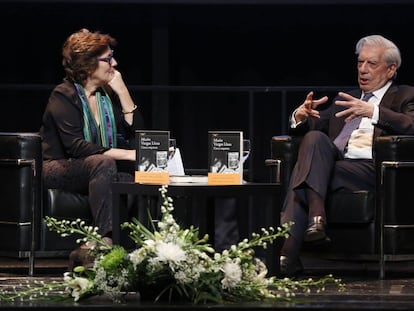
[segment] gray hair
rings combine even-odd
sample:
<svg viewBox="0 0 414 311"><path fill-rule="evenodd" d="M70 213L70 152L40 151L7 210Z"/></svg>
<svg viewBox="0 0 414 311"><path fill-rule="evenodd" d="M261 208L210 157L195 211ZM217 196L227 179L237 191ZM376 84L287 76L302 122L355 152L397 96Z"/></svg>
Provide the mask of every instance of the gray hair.
<svg viewBox="0 0 414 311"><path fill-rule="evenodd" d="M361 49L365 46L376 46L386 48L383 55L383 59L389 67L391 65L396 65L397 69L401 66L401 55L399 50L397 46L391 41L387 39L380 35L372 35L361 38L356 45L355 53L359 56Z"/></svg>

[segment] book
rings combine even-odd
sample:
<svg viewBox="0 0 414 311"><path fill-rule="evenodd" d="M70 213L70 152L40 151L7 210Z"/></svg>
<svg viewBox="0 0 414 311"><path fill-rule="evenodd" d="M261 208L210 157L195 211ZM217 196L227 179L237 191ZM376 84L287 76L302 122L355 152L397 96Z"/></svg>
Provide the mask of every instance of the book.
<svg viewBox="0 0 414 311"><path fill-rule="evenodd" d="M169 183L169 173L167 169L168 164L170 133L169 131L155 130L136 130L136 159L135 178L135 182L140 183L159 184L163 185Z"/></svg>
<svg viewBox="0 0 414 311"><path fill-rule="evenodd" d="M243 152L243 131L208 131L208 166L209 164L208 173L208 184L215 185L233 185L242 184L243 178L243 162L242 158Z"/></svg>
<svg viewBox="0 0 414 311"><path fill-rule="evenodd" d="M207 184L208 180L208 179L207 175L179 175L181 176L174 175L170 175L169 181L173 184L176 183L203 183Z"/></svg>

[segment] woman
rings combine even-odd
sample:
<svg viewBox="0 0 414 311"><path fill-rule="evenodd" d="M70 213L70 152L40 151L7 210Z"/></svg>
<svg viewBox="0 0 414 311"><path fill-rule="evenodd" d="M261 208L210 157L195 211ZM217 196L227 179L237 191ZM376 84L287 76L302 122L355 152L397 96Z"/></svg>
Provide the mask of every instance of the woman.
<svg viewBox="0 0 414 311"><path fill-rule="evenodd" d="M62 189L68 191L88 194L91 211L95 226L99 227L99 232L111 245L112 215L111 182L115 180L133 180L133 164L135 160L135 150L132 146L135 130L143 127L142 117L132 99L119 71L115 69L117 62L114 57L112 48L116 45L116 40L108 35L82 29L68 37L63 46L63 64L66 74L64 81L53 89L43 116L41 129L43 156L43 181L45 187ZM117 166L117 160L128 160L131 165L130 173L120 172ZM80 247L87 250L92 245L84 244Z"/></svg>

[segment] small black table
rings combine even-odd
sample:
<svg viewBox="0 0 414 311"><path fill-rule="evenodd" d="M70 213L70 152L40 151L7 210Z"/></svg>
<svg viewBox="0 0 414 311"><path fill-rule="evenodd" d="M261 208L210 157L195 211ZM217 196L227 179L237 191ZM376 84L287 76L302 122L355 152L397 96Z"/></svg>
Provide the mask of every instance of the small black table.
<svg viewBox="0 0 414 311"><path fill-rule="evenodd" d="M213 237L214 225L210 219L214 219L213 209L209 207L208 200L212 198L235 198L240 202L249 202L252 207L253 215L245 215L246 221L252 221L252 217L262 219L260 227L266 228L279 226L280 220L280 188L279 184L273 183L256 183L246 182L240 185L227 185L223 186L209 185L205 183L179 183L169 184L167 195L175 200L177 198L183 199L187 202L186 215L187 220L193 225L199 228L201 234L206 233ZM150 201L159 200L160 196L159 190L161 185L142 184L131 182L112 182L113 208L113 243L124 245L128 239L127 234L122 231L120 226L123 222L128 221L128 212L126 208L119 208L122 206L121 202L129 195L135 195ZM265 250L265 258L270 274L275 275L279 270L279 247L274 243Z"/></svg>

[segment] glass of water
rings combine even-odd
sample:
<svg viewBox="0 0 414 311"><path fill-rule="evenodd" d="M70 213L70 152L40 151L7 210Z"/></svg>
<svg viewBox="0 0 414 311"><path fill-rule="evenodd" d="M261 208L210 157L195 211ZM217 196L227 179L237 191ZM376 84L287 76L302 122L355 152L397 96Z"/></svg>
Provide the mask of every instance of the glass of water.
<svg viewBox="0 0 414 311"><path fill-rule="evenodd" d="M247 160L250 154L251 150L251 146L250 139L243 139L243 163Z"/></svg>

